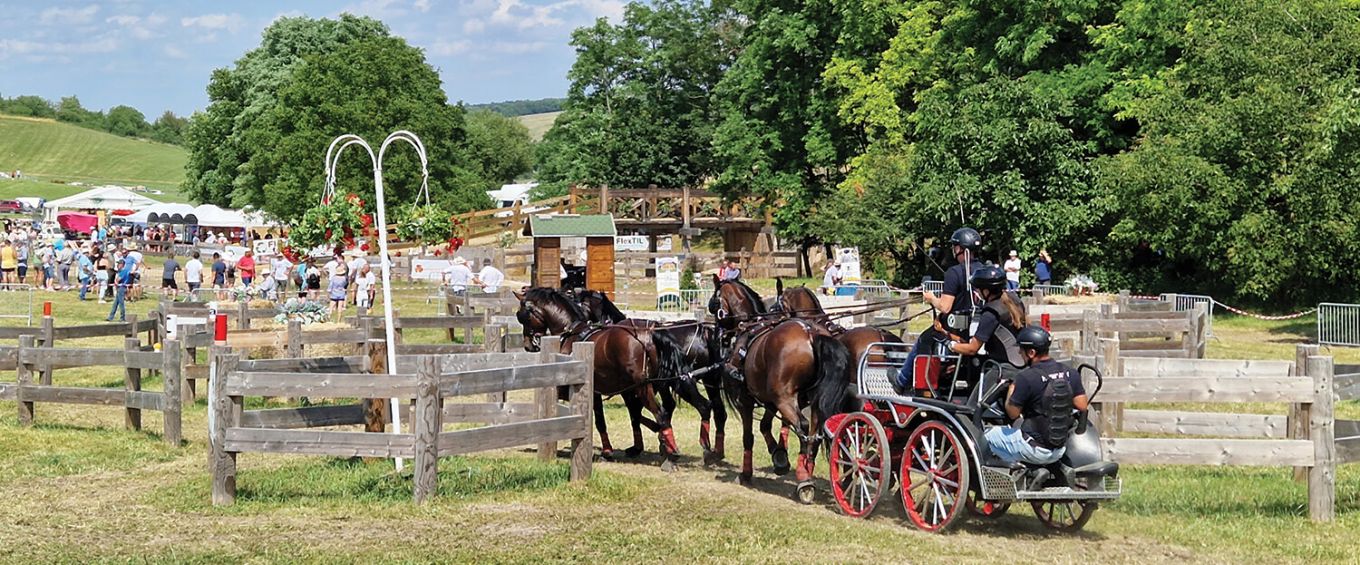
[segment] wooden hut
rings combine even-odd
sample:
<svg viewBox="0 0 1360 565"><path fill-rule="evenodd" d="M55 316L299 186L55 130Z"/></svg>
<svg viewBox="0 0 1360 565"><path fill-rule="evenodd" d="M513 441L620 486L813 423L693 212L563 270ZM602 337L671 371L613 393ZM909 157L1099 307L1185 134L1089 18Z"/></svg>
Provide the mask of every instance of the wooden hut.
<svg viewBox="0 0 1360 565"><path fill-rule="evenodd" d="M615 291L614 252L616 231L613 214L580 215L572 214L534 215L525 226L524 235L532 237L534 241L534 262L532 278L533 285L556 288L560 285L559 274L563 238L585 238L587 254L586 267L586 288L604 292L613 300Z"/></svg>

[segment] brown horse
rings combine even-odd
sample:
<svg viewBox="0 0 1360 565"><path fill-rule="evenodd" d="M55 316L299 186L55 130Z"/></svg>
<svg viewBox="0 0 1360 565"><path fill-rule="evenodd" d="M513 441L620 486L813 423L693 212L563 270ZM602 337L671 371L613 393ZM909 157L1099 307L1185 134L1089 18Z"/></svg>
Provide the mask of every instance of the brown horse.
<svg viewBox="0 0 1360 565"><path fill-rule="evenodd" d="M632 458L644 450L639 423L658 433L664 458L663 469L672 470L679 455L670 421L676 403L669 387L661 384L658 374L679 375L683 362L679 344L667 334L646 328L623 325L601 326L591 324L588 313L576 302L559 290L539 287L515 294L521 303L517 316L524 329L524 346L527 351L538 351L542 335L561 335L563 352L570 352L576 342L590 342L594 348L595 423L601 437L601 450L603 458L612 459L612 449L603 412L603 396L622 395L634 424L634 444L624 452ZM643 417L641 412L644 407L654 415L655 421ZM663 401L658 405L657 392Z"/></svg>
<svg viewBox="0 0 1360 565"><path fill-rule="evenodd" d="M772 311L783 311L796 318L806 319L822 325L846 347L850 356L850 364L842 384L842 401L838 411L822 415L826 417L859 409L851 392L857 388L861 360L873 343L902 343L900 337L886 330L872 326L866 326L850 329L845 328L832 321L826 313L819 299L813 291L802 285L785 289L781 279L776 279L777 299ZM886 359L870 359L881 363Z"/></svg>
<svg viewBox="0 0 1360 565"><path fill-rule="evenodd" d="M848 354L845 348L824 329L802 320L787 320L771 326L763 323L748 324L738 336L728 358L728 392L742 418L744 451L740 482L750 484L753 472L752 453L754 442L753 415L756 404L766 407L766 417L762 419L762 431L778 473L787 471L787 450L769 434L766 422L777 413L784 422L792 425L802 444L796 472L799 499L809 504L813 497L812 476L821 435L818 431L827 414L838 409L840 385L848 366ZM810 418L804 418L801 408L811 405Z"/></svg>

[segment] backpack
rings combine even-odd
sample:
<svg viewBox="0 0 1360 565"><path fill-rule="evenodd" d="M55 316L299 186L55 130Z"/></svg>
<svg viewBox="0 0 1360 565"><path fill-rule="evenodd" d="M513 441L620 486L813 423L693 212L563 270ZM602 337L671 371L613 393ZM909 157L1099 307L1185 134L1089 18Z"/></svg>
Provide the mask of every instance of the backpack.
<svg viewBox="0 0 1360 565"><path fill-rule="evenodd" d="M1057 378L1047 382L1040 397L1039 410L1042 417L1040 424L1036 429L1038 442L1053 449L1059 448L1064 446L1075 424L1073 399L1074 397L1071 385L1066 378Z"/></svg>

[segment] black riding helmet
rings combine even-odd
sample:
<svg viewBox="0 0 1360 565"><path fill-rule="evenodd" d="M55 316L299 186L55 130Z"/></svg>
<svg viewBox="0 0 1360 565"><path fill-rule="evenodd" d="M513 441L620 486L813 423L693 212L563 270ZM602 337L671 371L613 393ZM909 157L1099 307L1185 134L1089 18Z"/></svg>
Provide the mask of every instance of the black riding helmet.
<svg viewBox="0 0 1360 565"><path fill-rule="evenodd" d="M951 236L950 241L952 244L960 246L971 251L976 251L981 243L981 238L979 234L975 229L964 227L956 230Z"/></svg>
<svg viewBox="0 0 1360 565"><path fill-rule="evenodd" d="M975 271L971 276L970 283L974 289L999 291L1004 287L1006 282L1005 273L998 267L992 264L987 264Z"/></svg>
<svg viewBox="0 0 1360 565"><path fill-rule="evenodd" d="M1051 345L1051 337L1048 331L1037 325L1028 325L1020 330L1016 336L1016 341L1019 346L1023 348L1044 352L1048 351Z"/></svg>

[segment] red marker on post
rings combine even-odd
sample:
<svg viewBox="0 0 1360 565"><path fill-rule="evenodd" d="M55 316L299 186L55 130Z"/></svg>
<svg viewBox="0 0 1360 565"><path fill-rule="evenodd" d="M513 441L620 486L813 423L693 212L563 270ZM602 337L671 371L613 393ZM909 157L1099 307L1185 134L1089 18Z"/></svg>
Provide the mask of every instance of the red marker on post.
<svg viewBox="0 0 1360 565"><path fill-rule="evenodd" d="M225 345L227 340L227 316L224 314L217 314L215 318L214 329L214 339L215 345Z"/></svg>
<svg viewBox="0 0 1360 565"><path fill-rule="evenodd" d="M1051 314L1045 313L1041 314L1040 323L1041 327L1046 331L1051 331Z"/></svg>
<svg viewBox="0 0 1360 565"><path fill-rule="evenodd" d="M43 317L52 317L52 301L45 301L43 305Z"/></svg>

